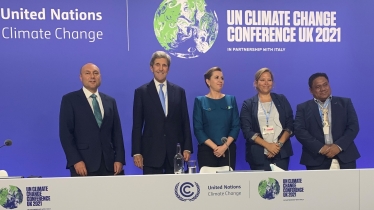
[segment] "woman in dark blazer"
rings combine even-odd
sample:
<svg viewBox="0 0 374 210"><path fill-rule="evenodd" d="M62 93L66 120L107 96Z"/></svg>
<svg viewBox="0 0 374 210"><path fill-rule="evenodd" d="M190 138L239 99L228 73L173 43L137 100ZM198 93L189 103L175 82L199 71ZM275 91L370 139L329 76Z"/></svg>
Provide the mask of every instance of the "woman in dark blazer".
<svg viewBox="0 0 374 210"><path fill-rule="evenodd" d="M289 163L289 159L293 154L292 146L290 140L289 140L293 133L293 111L286 97L281 94L271 93L273 86L273 75L269 68L262 68L256 72L255 77L254 85L258 93L254 96L244 101L240 115L241 128L246 140L246 160L249 164L252 170L262 170L271 171L270 164L274 164L284 170L288 170Z"/></svg>
<svg viewBox="0 0 374 210"><path fill-rule="evenodd" d="M236 146L234 142L237 138L240 130L240 125L238 109L235 97L221 92L224 82L223 75L221 69L217 67L213 67L207 71L204 75L205 82L209 89L209 93L204 96L199 96L195 98L193 114L193 121L194 133L199 144L198 149L198 163L200 168L204 166L214 167L227 166L231 166L232 169L235 169L236 159ZM227 150L229 149L230 153Z"/></svg>

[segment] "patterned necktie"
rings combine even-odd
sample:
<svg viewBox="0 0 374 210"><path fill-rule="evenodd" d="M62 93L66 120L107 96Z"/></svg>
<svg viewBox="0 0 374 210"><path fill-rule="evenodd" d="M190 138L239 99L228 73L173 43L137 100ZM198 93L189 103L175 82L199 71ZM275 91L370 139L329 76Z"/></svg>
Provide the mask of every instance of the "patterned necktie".
<svg viewBox="0 0 374 210"><path fill-rule="evenodd" d="M160 85L159 96L160 100L165 114L166 115L165 99L164 93L162 89L164 85L165 84L160 84L159 87Z"/></svg>
<svg viewBox="0 0 374 210"><path fill-rule="evenodd" d="M90 97L92 98L92 104L94 112L94 115L99 127L101 127L102 121L102 116L100 108L98 102L96 98L97 96L94 94L93 93Z"/></svg>
<svg viewBox="0 0 374 210"><path fill-rule="evenodd" d="M325 126L329 126L328 114L328 110L329 109L325 108L322 110L323 116L323 122L324 126L323 124L324 128Z"/></svg>

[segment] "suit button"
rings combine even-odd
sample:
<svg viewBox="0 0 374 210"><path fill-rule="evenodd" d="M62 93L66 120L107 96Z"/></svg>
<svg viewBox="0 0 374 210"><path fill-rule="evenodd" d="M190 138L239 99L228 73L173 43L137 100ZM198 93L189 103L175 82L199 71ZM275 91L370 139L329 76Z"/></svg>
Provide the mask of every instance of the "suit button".
<svg viewBox="0 0 374 210"><path fill-rule="evenodd" d="M164 134L164 137L166 137L166 134Z"/></svg>

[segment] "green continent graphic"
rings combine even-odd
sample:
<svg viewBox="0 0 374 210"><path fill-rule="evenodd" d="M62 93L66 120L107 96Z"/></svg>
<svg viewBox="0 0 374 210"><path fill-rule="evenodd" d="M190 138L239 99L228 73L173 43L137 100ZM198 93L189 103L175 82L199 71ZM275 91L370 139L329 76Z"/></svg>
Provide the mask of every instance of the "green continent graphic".
<svg viewBox="0 0 374 210"><path fill-rule="evenodd" d="M155 14L154 19L154 29L156 37L162 47L171 54L178 57L187 59L198 57L200 54L205 53L213 46L218 34L218 19L216 13L207 9L207 5L205 0L164 0L160 5Z"/></svg>
<svg viewBox="0 0 374 210"><path fill-rule="evenodd" d="M258 190L259 195L263 198L269 200L273 199L279 194L280 190L280 186L277 180L273 178L269 178L268 180L263 180L259 183Z"/></svg>
<svg viewBox="0 0 374 210"><path fill-rule="evenodd" d="M7 201L8 189L4 188L1 188L0 191L0 205L3 206L4 206L4 205L6 202Z"/></svg>
<svg viewBox="0 0 374 210"><path fill-rule="evenodd" d="M263 197L264 197L264 196L266 192L267 181L266 180L262 180L259 184L258 191L260 196Z"/></svg>
<svg viewBox="0 0 374 210"><path fill-rule="evenodd" d="M6 209L14 209L18 207L23 201L23 195L21 191L18 187L10 185L9 188L10 189L5 188L1 188L0 191L0 205Z"/></svg>

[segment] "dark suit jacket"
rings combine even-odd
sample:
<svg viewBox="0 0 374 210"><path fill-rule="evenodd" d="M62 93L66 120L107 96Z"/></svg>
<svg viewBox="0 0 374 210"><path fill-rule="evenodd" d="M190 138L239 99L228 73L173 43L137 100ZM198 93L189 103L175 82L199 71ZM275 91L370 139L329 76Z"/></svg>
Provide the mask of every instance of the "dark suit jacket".
<svg viewBox="0 0 374 210"><path fill-rule="evenodd" d="M258 95L256 95L251 98L244 101L240 114L241 128L243 132L244 136L246 140L246 161L250 164L254 164L259 165L263 164L265 159L264 152L264 148L256 143L251 139L255 133L261 134L259 135L262 139L261 131L258 120ZM293 112L291 107L286 97L281 94L271 93L271 97L273 102L276 107L279 114L279 119L283 129L288 129L293 132ZM293 154L292 146L289 138L284 144L280 151L281 158L286 158L292 156ZM281 137L285 130L280 135Z"/></svg>
<svg viewBox="0 0 374 210"><path fill-rule="evenodd" d="M309 100L297 106L297 109L295 121L295 136L302 145L302 154L300 162L301 164L309 166L317 166L322 164L326 156L319 154L320 149L325 145L322 123L318 107L314 100ZM352 162L360 157L360 155L354 142L354 140L359 131L359 125L357 116L351 100L348 98L337 97L333 96L331 102L331 120L333 143L338 145L343 150L336 156L344 163Z"/></svg>
<svg viewBox="0 0 374 210"><path fill-rule="evenodd" d="M114 171L114 162L122 162L125 166L125 153L121 125L115 99L100 92L99 94L101 98L104 110L104 117L100 129L96 121L91 107L82 89L69 93L63 96L60 109L60 117L59 130L60 140L67 159L67 168L71 167L76 163L83 160L89 173L99 170L102 154L104 158L106 167L110 171Z"/></svg>
<svg viewBox="0 0 374 210"><path fill-rule="evenodd" d="M193 151L190 127L186 98L184 89L168 81L167 80L168 113L167 117L165 116L157 90L153 78L152 81L136 89L134 94L133 115L132 142L132 155L137 154L141 154L143 157L143 162L144 166L155 167L161 167L165 161L166 156L172 166L173 164L173 159L176 153L176 147L177 143L180 143L182 151L185 150Z"/></svg>

